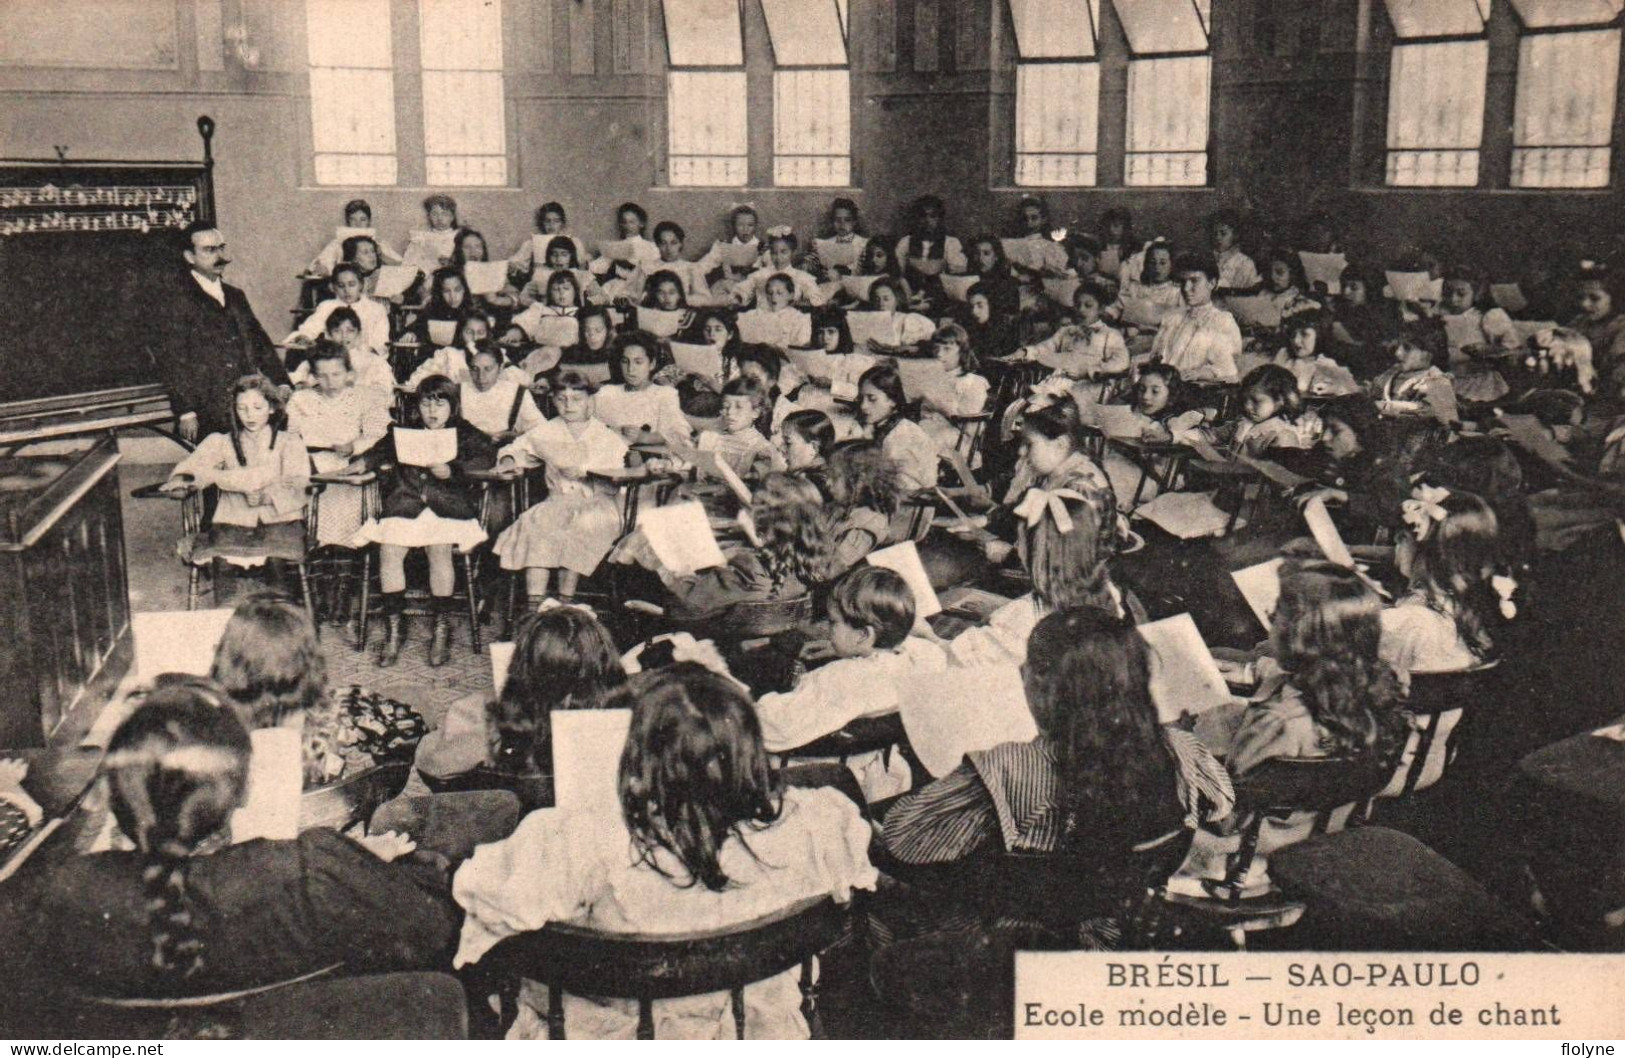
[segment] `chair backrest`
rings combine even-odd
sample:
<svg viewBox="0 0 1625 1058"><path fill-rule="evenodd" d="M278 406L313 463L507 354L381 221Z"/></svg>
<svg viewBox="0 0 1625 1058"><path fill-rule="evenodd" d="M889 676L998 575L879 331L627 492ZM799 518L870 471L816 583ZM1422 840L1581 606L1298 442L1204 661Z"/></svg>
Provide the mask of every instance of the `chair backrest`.
<svg viewBox="0 0 1625 1058"><path fill-rule="evenodd" d="M358 823L366 824L379 805L399 794L409 778L411 767L410 763L399 762L368 768L355 776L305 792L300 797L300 830L328 827L341 832Z"/></svg>
<svg viewBox="0 0 1625 1058"><path fill-rule="evenodd" d="M711 638L720 641L735 641L768 637L791 630L810 620L814 611L811 595L802 595L793 598L744 601L731 604L721 614L709 617L693 629Z"/></svg>
<svg viewBox="0 0 1625 1058"><path fill-rule="evenodd" d="M907 736L899 713L893 713L856 719L841 729L780 755L789 758L843 758L873 751L882 751L907 742Z"/></svg>
<svg viewBox="0 0 1625 1058"><path fill-rule="evenodd" d="M1387 785L1376 795L1381 798L1402 797L1428 788L1437 783L1455 756L1461 723L1468 709L1479 697L1485 676L1497 667L1498 662L1492 661L1471 669L1445 673L1413 673L1410 678L1410 689L1404 707L1411 720L1411 730L1397 766Z"/></svg>
<svg viewBox="0 0 1625 1058"><path fill-rule="evenodd" d="M1335 757L1318 758L1275 758L1265 761L1235 782L1238 807L1264 815L1275 815L1303 811L1327 813L1348 804L1368 800L1383 784L1387 776L1366 760Z"/></svg>
<svg viewBox="0 0 1625 1058"><path fill-rule="evenodd" d="M343 966L337 963L294 978L226 993L167 997L110 997L79 994L62 997L45 1016L50 1019L59 1018L78 1035L113 1035L129 1038L216 1039L240 1037L245 1004L258 997L329 977Z"/></svg>

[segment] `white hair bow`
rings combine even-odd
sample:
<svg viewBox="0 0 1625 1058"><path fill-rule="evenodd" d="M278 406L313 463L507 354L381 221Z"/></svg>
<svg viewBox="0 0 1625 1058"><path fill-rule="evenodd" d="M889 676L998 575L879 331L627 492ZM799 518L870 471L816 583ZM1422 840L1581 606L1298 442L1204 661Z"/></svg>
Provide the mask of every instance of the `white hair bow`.
<svg viewBox="0 0 1625 1058"><path fill-rule="evenodd" d="M218 747L195 744L173 748L160 752L149 749L128 749L111 753L104 758L103 769L110 771L134 767L148 768L197 775L224 775L241 768L239 755Z"/></svg>
<svg viewBox="0 0 1625 1058"><path fill-rule="evenodd" d="M1441 522L1448 516L1442 504L1450 495L1450 491L1444 488L1422 484L1415 487L1410 498L1403 501L1401 505L1402 516L1407 525L1412 529L1417 542L1425 541L1434 523Z"/></svg>
<svg viewBox="0 0 1625 1058"><path fill-rule="evenodd" d="M768 238L784 238L793 235L793 226L787 225L778 225L768 228L765 233Z"/></svg>
<svg viewBox="0 0 1625 1058"><path fill-rule="evenodd" d="M1497 574L1490 578L1491 587L1495 591L1499 601L1499 609L1503 619L1512 620L1517 615L1517 608L1513 598L1518 586L1517 582L1511 575Z"/></svg>
<svg viewBox="0 0 1625 1058"><path fill-rule="evenodd" d="M1047 512L1053 519L1061 534L1069 534L1073 529L1074 523L1066 508L1065 499L1087 502L1081 494L1071 489L1046 490L1035 486L1029 489L1013 510L1013 514L1024 521L1030 527L1036 527Z"/></svg>

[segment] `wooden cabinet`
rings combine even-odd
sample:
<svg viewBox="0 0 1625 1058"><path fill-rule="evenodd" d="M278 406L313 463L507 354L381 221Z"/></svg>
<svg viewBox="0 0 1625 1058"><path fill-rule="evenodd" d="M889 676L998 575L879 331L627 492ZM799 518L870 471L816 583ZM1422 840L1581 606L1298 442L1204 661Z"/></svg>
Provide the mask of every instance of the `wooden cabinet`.
<svg viewBox="0 0 1625 1058"><path fill-rule="evenodd" d="M78 737L87 728L131 664L132 651L124 543L117 470L118 452L112 436L106 433L0 455L0 748L61 744Z"/></svg>

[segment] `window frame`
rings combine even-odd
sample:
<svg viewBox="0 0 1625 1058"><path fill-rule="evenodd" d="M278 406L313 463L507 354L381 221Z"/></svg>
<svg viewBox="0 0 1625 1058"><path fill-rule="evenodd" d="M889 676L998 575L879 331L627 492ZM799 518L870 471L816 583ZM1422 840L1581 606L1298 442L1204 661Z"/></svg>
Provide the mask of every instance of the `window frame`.
<svg viewBox="0 0 1625 1058"><path fill-rule="evenodd" d="M993 18L998 19L998 9L1002 8L1009 20L1009 41L1013 79L1009 117L1011 148L1008 175L1008 185L1034 194L1049 190L1094 190L1102 186L1101 177L1103 106L1106 66L1102 56L1105 10L1112 0L1099 0L1098 4L1076 0L1083 9L1091 38L1090 55L1023 55L1014 9L1008 0L994 0L996 7ZM1094 69L1094 151L1038 151L1021 149L1022 117L1021 83L1024 70L1044 66L1072 66ZM1023 157L1042 159L1046 156L1087 157L1094 180L1089 183L1023 183L1020 179Z"/></svg>
<svg viewBox="0 0 1625 1058"><path fill-rule="evenodd" d="M1508 160L1508 178L1506 190L1516 192L1607 192L1614 189L1619 178L1621 125L1622 93L1625 89L1625 76L1621 76L1621 67L1616 63L1613 108L1608 142L1604 147L1608 152L1608 178L1602 185L1588 186L1568 185L1546 186L1515 183L1518 151L1591 146L1554 144L1520 145L1517 141L1517 95L1523 84L1523 47L1526 39L1536 37L1555 37L1574 34L1613 31L1620 35L1618 63L1625 62L1625 9L1616 12L1612 19L1596 22L1547 26L1532 26L1525 22L1521 12L1509 1L1507 5L1511 17L1517 24L1516 45L1517 51L1514 65L1512 129Z"/></svg>

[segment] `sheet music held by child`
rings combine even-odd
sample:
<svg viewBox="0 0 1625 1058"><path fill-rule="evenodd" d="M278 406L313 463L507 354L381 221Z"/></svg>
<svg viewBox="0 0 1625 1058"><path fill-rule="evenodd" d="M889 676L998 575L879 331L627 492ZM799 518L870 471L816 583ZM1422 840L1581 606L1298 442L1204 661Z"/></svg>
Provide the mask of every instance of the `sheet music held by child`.
<svg viewBox="0 0 1625 1058"><path fill-rule="evenodd" d="M1168 307L1147 299L1132 299L1124 302L1121 320L1123 324L1146 330L1155 330L1160 328L1162 320L1170 311Z"/></svg>
<svg viewBox="0 0 1625 1058"><path fill-rule="evenodd" d="M453 429L420 429L394 428L393 435L397 459L402 465L428 467L452 462L457 457L457 432Z"/></svg>
<svg viewBox="0 0 1625 1058"><path fill-rule="evenodd" d="M664 568L674 573L687 574L703 569L724 565L726 560L716 541L703 506L697 501L661 507L641 507L638 513L637 525Z"/></svg>
<svg viewBox="0 0 1625 1058"><path fill-rule="evenodd" d="M492 642L489 647L494 693L500 695L505 684L515 649L514 642Z"/></svg>
<svg viewBox="0 0 1625 1058"><path fill-rule="evenodd" d="M602 813L620 818L618 783L619 766L631 722L631 709L592 709L588 710L557 710L550 715L555 806L574 812Z"/></svg>
<svg viewBox="0 0 1625 1058"><path fill-rule="evenodd" d="M847 314L846 320L854 347L860 349L864 348L871 339L888 344L896 337L896 317L892 314L873 311L854 311Z"/></svg>
<svg viewBox="0 0 1625 1058"><path fill-rule="evenodd" d="M1428 272L1406 272L1386 271L1385 276L1390 296L1397 300L1414 302L1437 301L1438 295L1431 277Z"/></svg>
<svg viewBox="0 0 1625 1058"><path fill-rule="evenodd" d="M1263 328L1278 328L1281 324L1281 313L1279 305L1269 297L1261 295L1225 297L1223 307L1233 315L1239 324Z"/></svg>
<svg viewBox="0 0 1625 1058"><path fill-rule="evenodd" d="M721 375L723 362L721 349L714 346L679 342L671 342L670 347L674 361L679 368L686 373L705 378L714 378Z"/></svg>
<svg viewBox="0 0 1625 1058"><path fill-rule="evenodd" d="M464 264L463 269L468 285L469 292L475 295L485 295L501 291L506 286L508 265L506 261L480 262L471 261Z"/></svg>
<svg viewBox="0 0 1625 1058"><path fill-rule="evenodd" d="M1349 569L1355 568L1355 560L1343 540L1322 499L1316 496L1304 504L1303 516L1312 536L1327 560Z"/></svg>
<svg viewBox="0 0 1625 1058"><path fill-rule="evenodd" d="M303 784L302 730L298 728L277 727L250 731L251 751L246 802L232 814L230 826L233 843L240 843L256 838L271 840L292 840L298 837L300 800Z"/></svg>
<svg viewBox="0 0 1625 1058"><path fill-rule="evenodd" d="M1144 423L1131 406L1118 404L1101 404L1094 406L1094 425L1103 433L1109 437L1139 438L1143 431Z"/></svg>
<svg viewBox="0 0 1625 1058"><path fill-rule="evenodd" d="M1272 625L1273 615L1281 592L1279 574L1285 559L1277 558L1259 564L1230 572L1237 587L1261 624L1268 630Z"/></svg>
<svg viewBox="0 0 1625 1058"><path fill-rule="evenodd" d="M1230 701L1231 696L1220 669L1190 615L1185 613L1139 626L1137 630L1151 650L1150 692L1163 724L1177 723L1186 715L1194 716Z"/></svg>
<svg viewBox="0 0 1625 1058"><path fill-rule="evenodd" d="M901 576L908 585L915 596L917 622L942 612L943 608L930 582L913 541L905 542L871 552L867 557L868 564L892 570Z"/></svg>
<svg viewBox="0 0 1625 1058"><path fill-rule="evenodd" d="M970 288L980 281L982 277L977 275L945 275L940 277L944 290L952 300L963 302L967 301Z"/></svg>
<svg viewBox="0 0 1625 1058"><path fill-rule="evenodd" d="M669 338L678 332L688 314L682 311L670 311L645 307L638 309L637 318L640 328L658 337Z"/></svg>
<svg viewBox="0 0 1625 1058"><path fill-rule="evenodd" d="M1018 238L1006 238L1001 241L1006 256L1013 264L1039 272L1046 267L1064 269L1066 265L1066 251L1060 244L1048 239Z"/></svg>
<svg viewBox="0 0 1625 1058"><path fill-rule="evenodd" d="M879 276L848 276L842 278L842 285L847 295L861 301L867 301L869 290Z"/></svg>
<svg viewBox="0 0 1625 1058"><path fill-rule="evenodd" d="M834 239L814 238L814 249L821 263L827 268L839 268L854 269L858 266L859 253L857 241L840 242Z"/></svg>
<svg viewBox="0 0 1625 1058"><path fill-rule="evenodd" d="M1307 282L1313 287L1317 283L1324 283L1328 294L1336 295L1341 293L1341 283L1340 278L1347 266L1346 256L1341 253L1321 254L1299 251L1299 257L1302 264Z"/></svg>
<svg viewBox="0 0 1625 1058"><path fill-rule="evenodd" d="M389 299L403 295L413 284L422 270L415 265L384 265L379 268L373 293L376 298Z"/></svg>
<svg viewBox="0 0 1625 1058"><path fill-rule="evenodd" d="M536 324L535 341L538 345L563 349L576 344L580 335L580 327L577 320L570 316L552 316L541 318Z"/></svg>
<svg viewBox="0 0 1625 1058"><path fill-rule="evenodd" d="M457 322L452 320L428 320L427 325L427 334L432 344L438 347L449 347L456 341Z"/></svg>
<svg viewBox="0 0 1625 1058"><path fill-rule="evenodd" d="M1213 503L1213 493L1170 492L1159 496L1136 509L1135 516L1147 519L1181 540L1222 534L1228 526L1230 515Z"/></svg>
<svg viewBox="0 0 1625 1058"><path fill-rule="evenodd" d="M994 665L929 672L910 672L906 687L899 687L900 717L912 748L931 776L940 778L957 768L968 752L988 749L1006 742L1029 742L1040 734L1027 702L1017 665Z"/></svg>
<svg viewBox="0 0 1625 1058"><path fill-rule="evenodd" d="M743 244L731 242L724 245L721 256L725 266L734 270L753 270L760 255L760 251L756 243L752 242Z"/></svg>
<svg viewBox="0 0 1625 1058"><path fill-rule="evenodd" d="M1515 313L1523 311L1527 306L1527 300L1524 296L1518 283L1508 284L1490 284L1490 290L1491 296L1496 305L1509 313Z"/></svg>
<svg viewBox="0 0 1625 1058"><path fill-rule="evenodd" d="M1043 288L1046 295L1059 304L1067 306L1073 305L1076 292L1082 281L1074 276L1066 278L1048 278L1043 281Z"/></svg>

